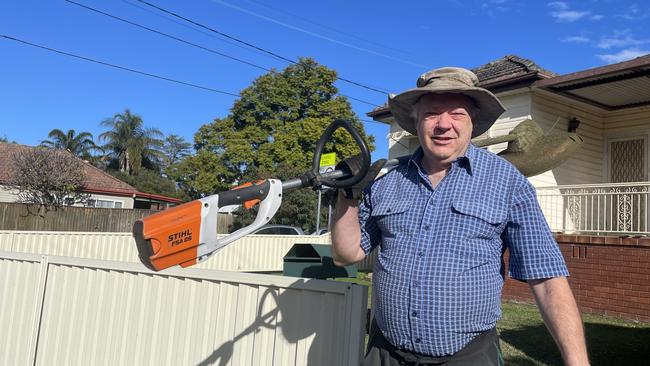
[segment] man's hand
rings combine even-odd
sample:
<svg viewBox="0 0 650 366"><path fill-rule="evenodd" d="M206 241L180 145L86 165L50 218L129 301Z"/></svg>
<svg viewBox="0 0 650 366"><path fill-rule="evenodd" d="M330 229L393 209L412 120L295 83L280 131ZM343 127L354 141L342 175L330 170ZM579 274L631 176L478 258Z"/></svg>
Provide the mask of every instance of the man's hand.
<svg viewBox="0 0 650 366"><path fill-rule="evenodd" d="M355 185L347 188L342 189L344 197L350 199L359 200L364 189L373 182L386 162L386 159L380 159L372 164L363 179ZM334 169L341 170L349 174L354 175L358 174L362 168L362 160L359 154L339 162Z"/></svg>
<svg viewBox="0 0 650 366"><path fill-rule="evenodd" d="M529 280L528 282L544 321L559 348L566 366L589 366L582 321L573 294L565 277L558 277L549 279Z"/></svg>

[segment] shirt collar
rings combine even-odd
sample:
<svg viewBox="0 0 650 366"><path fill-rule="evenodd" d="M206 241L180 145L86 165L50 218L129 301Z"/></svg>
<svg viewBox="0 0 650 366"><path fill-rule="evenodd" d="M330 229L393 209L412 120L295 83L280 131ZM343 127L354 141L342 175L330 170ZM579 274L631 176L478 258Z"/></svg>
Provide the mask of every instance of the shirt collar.
<svg viewBox="0 0 650 366"><path fill-rule="evenodd" d="M471 175L473 175L475 162L477 158L477 148L470 142L466 151L464 155L458 158L454 161L460 166L466 168L467 172ZM413 166L422 171L421 164L421 160L423 156L423 152L422 147L418 147L418 148L411 156L408 162L408 167Z"/></svg>

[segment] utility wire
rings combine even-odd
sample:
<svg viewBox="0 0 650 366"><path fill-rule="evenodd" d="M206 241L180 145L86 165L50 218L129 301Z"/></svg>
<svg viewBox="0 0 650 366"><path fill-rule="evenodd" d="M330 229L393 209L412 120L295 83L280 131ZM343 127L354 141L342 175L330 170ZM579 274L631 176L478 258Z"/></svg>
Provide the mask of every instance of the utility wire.
<svg viewBox="0 0 650 366"><path fill-rule="evenodd" d="M245 41L197 22L156 5L143 0L135 0L148 6L156 9L167 14L178 18L197 26L210 31L237 42L274 57L291 64L297 64L297 62L293 60ZM390 93L386 91L365 85L342 77L338 77L339 80L357 86L386 95Z"/></svg>
<svg viewBox="0 0 650 366"><path fill-rule="evenodd" d="M162 14L147 7L143 5L137 4L129 0L120 0L128 5L136 8L166 21L174 23L183 27L202 34L206 36L214 38L218 40L248 51L250 51L250 48L230 40L224 38L209 32L186 23L186 22L178 20L166 14Z"/></svg>
<svg viewBox="0 0 650 366"><path fill-rule="evenodd" d="M36 44L9 36L0 34L0 37L20 43L45 50L94 63L142 75L183 85L230 96L239 97L239 95L237 94L208 87L203 86L166 77L153 74L113 64L66 52L55 49L49 47Z"/></svg>
<svg viewBox="0 0 650 366"><path fill-rule="evenodd" d="M269 72L272 70L249 62L203 46L180 38L142 25L117 16L105 12L71 0L64 0L67 2L86 9L131 25L157 34L174 40L221 56L247 65Z"/></svg>
<svg viewBox="0 0 650 366"><path fill-rule="evenodd" d="M222 0L211 0L211 1L253 16L279 25L311 36L353 49L371 54L389 59L414 66L427 68L427 66L389 55L342 41L314 32L274 19L244 8L234 5Z"/></svg>
<svg viewBox="0 0 650 366"><path fill-rule="evenodd" d="M204 46L183 39L134 22L128 20L88 6L71 0L64 0L67 2L108 17L154 33L174 40L218 55L259 69L272 73L278 74L276 71L229 55ZM378 105L364 100L340 93L339 94L353 100L372 106L378 107Z"/></svg>
<svg viewBox="0 0 650 366"><path fill-rule="evenodd" d="M340 30L333 27L322 24L309 19L291 12L286 11L255 0L246 0L247 2L255 4L272 10L276 12L291 16L300 20L306 23L313 25L322 29L336 33L343 36L358 40L385 50L394 51L404 54L412 56L416 56L414 53L396 48L387 46L359 36L354 34L348 33Z"/></svg>

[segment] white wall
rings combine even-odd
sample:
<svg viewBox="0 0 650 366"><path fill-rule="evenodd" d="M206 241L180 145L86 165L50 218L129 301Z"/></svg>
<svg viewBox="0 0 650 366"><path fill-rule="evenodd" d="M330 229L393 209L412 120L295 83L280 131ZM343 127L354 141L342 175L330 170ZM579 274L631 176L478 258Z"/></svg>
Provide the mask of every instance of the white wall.
<svg viewBox="0 0 650 366"><path fill-rule="evenodd" d="M15 253L0 252L0 296L3 300L0 312L0 328L6 336L0 339L0 365L269 365L280 366L303 365L358 365L363 354L367 297L367 287L347 283L227 272L186 269L153 273L134 264Z"/></svg>
<svg viewBox="0 0 650 366"><path fill-rule="evenodd" d="M132 209L134 206L134 199L131 197L118 196L95 194L90 194L91 198L111 201L115 201L122 202L122 208ZM9 190L0 185L0 202L9 202L9 203L17 201L17 192ZM75 204L75 206L83 206L85 205L79 204Z"/></svg>

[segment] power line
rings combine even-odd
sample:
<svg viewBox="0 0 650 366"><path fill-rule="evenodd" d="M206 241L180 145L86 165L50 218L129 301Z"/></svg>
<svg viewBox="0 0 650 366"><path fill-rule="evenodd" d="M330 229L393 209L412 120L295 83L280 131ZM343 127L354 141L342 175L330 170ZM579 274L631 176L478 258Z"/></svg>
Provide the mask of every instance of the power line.
<svg viewBox="0 0 650 366"><path fill-rule="evenodd" d="M86 9L131 25L157 34L174 40L221 56L247 65L269 72L272 70L255 64L223 53L180 38L142 25L117 16L105 12L71 0L64 0L67 2Z"/></svg>
<svg viewBox="0 0 650 366"><path fill-rule="evenodd" d="M392 60L407 64L420 67L426 67L428 66L416 63L369 49L339 40L314 32L280 21L244 8L229 3L223 0L210 0L213 2L223 5L258 18L263 19L287 28L321 39L343 46Z"/></svg>
<svg viewBox="0 0 650 366"><path fill-rule="evenodd" d="M246 0L247 2L255 4L272 10L276 12L291 16L309 24L314 25L320 28L354 39L367 43L386 50L394 51L413 56L417 56L414 53L399 49L394 47L390 47L370 40L359 36L354 34L348 33L332 27L314 21L302 16L298 15L294 13L283 10L258 1L252 0Z"/></svg>
<svg viewBox="0 0 650 366"><path fill-rule="evenodd" d="M261 52L269 55L291 64L297 64L297 62L293 60L278 54L255 45L220 31L197 22L156 5L143 0L135 0L137 1L165 13L183 20L187 22L220 35L227 38L245 45ZM338 77L338 80L386 95L390 93L386 91L382 90L359 83L342 77Z"/></svg>
<svg viewBox="0 0 650 366"><path fill-rule="evenodd" d="M149 73L101 61L55 49L49 47L36 44L9 36L0 34L0 37L20 43L41 49L60 54L94 63L134 73L159 79L183 85L230 96L239 97L239 95L225 91L199 85L170 78Z"/></svg>
<svg viewBox="0 0 650 366"><path fill-rule="evenodd" d="M108 17L154 33L174 40L218 55L259 69L272 73L278 74L276 71L229 55L212 49L163 32L157 30L128 20L111 14L91 7L71 0L66 0L67 2ZM379 105L364 100L340 93L339 94L353 100L373 106L377 107Z"/></svg>

